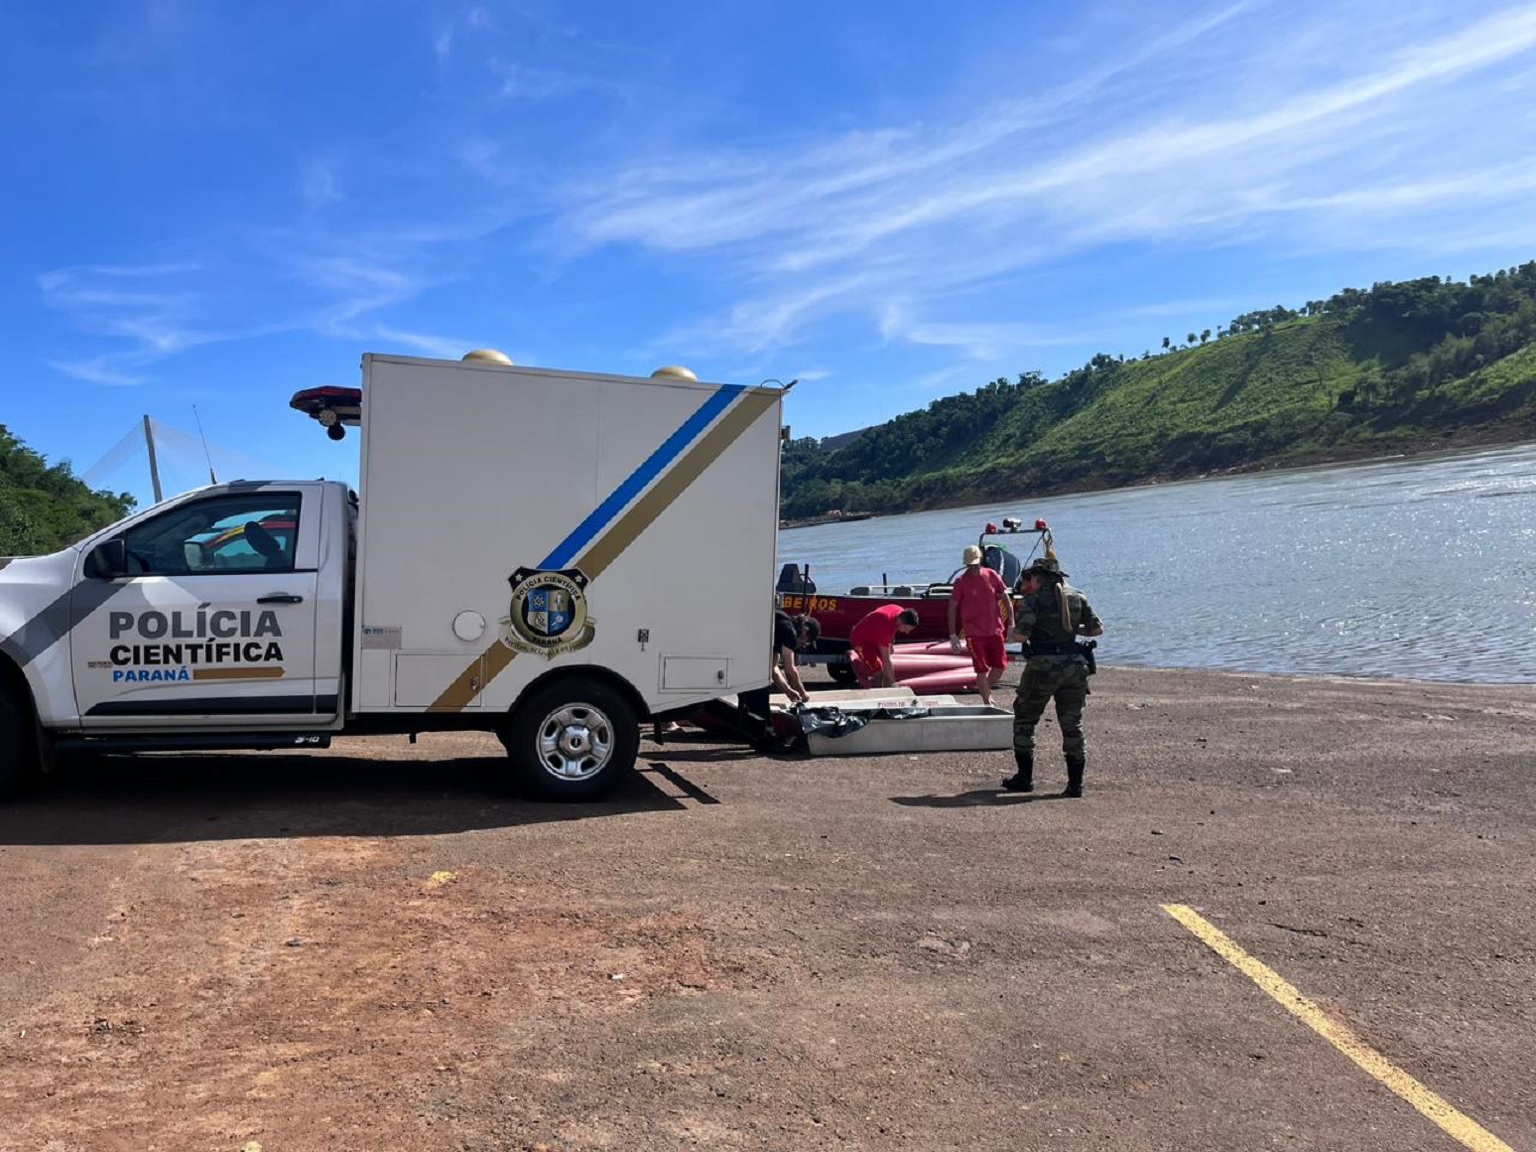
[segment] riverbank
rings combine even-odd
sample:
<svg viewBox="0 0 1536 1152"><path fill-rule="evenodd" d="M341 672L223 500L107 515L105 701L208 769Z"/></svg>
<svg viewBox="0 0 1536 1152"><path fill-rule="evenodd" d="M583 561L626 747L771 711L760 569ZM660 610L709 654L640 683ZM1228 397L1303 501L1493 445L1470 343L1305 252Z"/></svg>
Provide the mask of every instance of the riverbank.
<svg viewBox="0 0 1536 1152"><path fill-rule="evenodd" d="M839 512L816 516L781 520L779 524L780 530L805 527L813 527L825 524L856 522L873 518L877 514L870 512L861 512L844 514Z"/></svg>
<svg viewBox="0 0 1536 1152"><path fill-rule="evenodd" d="M1283 472L1350 464L1355 465L1406 459L1430 455L1518 447L1536 442L1536 428L1529 429L1522 435L1511 437L1508 429L1475 429L1463 429L1384 444L1359 444L1350 446L1347 450L1318 455L1303 453L1191 475L1158 477L1139 482L1131 487L1213 477Z"/></svg>
<svg viewBox="0 0 1536 1152"><path fill-rule="evenodd" d="M1334 1148L1382 1152L1453 1144L1430 1120L1370 1078L1163 909L1187 905L1420 1085L1515 1148L1536 1147L1529 1038L1536 1030L1536 703L1528 689L1107 668L1093 679L1087 798L1057 800L1062 768L1054 722L1042 724L1038 793L1000 794L1011 757L1000 752L828 760L770 757L700 739L642 746L640 775L608 802L571 808L523 803L503 791L500 746L481 735L340 741L327 753L116 759L0 812L8 929L0 943L0 1108L9 1149L241 1148L542 1149L1124 1149Z"/></svg>
<svg viewBox="0 0 1536 1152"><path fill-rule="evenodd" d="M1325 453L1294 453L1219 469L1159 473L1124 482L1084 480L1078 475L1052 482L999 486L995 483L973 486L960 481L950 494L915 500L899 505L884 505L863 516L892 516L915 512L938 511L1018 498L1025 488L1030 498L1082 495L1150 487L1201 479L1315 469L1332 465L1359 464L1458 452L1510 448L1536 443L1536 425L1518 430L1471 428L1383 443L1377 442L1346 445ZM808 526L796 520L780 527Z"/></svg>

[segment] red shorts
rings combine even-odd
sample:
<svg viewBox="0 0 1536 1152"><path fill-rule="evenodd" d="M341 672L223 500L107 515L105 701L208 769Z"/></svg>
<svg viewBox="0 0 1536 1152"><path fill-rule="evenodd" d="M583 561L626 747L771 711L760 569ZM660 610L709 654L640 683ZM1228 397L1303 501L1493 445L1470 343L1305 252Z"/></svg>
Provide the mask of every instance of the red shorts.
<svg viewBox="0 0 1536 1152"><path fill-rule="evenodd" d="M1004 638L1000 635L979 637L969 637L968 642L975 671L980 674L993 669L1006 669L1007 659L1004 643Z"/></svg>
<svg viewBox="0 0 1536 1152"><path fill-rule="evenodd" d="M878 679L885 667L880 648L860 646L855 649L866 668L871 679Z"/></svg>

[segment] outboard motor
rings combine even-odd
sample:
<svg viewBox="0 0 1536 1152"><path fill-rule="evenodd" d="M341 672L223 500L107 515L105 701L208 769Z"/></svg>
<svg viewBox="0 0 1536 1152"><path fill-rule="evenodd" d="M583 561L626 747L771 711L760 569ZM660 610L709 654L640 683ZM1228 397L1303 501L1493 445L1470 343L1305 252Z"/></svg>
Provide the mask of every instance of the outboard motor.
<svg viewBox="0 0 1536 1152"><path fill-rule="evenodd" d="M815 585L796 563L785 563L781 568L775 587L775 592L779 594L793 593L810 594L815 592Z"/></svg>
<svg viewBox="0 0 1536 1152"><path fill-rule="evenodd" d="M1022 567L1020 559L1014 554L996 545L989 544L983 550L983 565L997 572L1007 586L1011 588L1015 585Z"/></svg>

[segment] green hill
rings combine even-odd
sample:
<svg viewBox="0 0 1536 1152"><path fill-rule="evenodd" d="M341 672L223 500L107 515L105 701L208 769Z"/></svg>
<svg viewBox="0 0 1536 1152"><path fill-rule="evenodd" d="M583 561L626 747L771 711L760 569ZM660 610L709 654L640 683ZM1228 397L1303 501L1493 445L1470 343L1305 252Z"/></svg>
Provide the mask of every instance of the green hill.
<svg viewBox="0 0 1536 1152"><path fill-rule="evenodd" d="M1216 333L1190 334L1185 346L1131 360L1101 354L1055 382L1029 372L948 398L870 429L831 449L810 438L785 445L782 510L785 517L811 516L830 510L891 512L1031 493L1077 491L1271 466L1315 463L1468 444L1536 440L1536 262L1462 282L1433 278L1349 290L1297 310L1280 307L1242 315Z"/></svg>
<svg viewBox="0 0 1536 1152"><path fill-rule="evenodd" d="M67 462L52 466L0 425L0 555L40 554L55 551L125 516L135 503L130 495L94 492L73 475Z"/></svg>

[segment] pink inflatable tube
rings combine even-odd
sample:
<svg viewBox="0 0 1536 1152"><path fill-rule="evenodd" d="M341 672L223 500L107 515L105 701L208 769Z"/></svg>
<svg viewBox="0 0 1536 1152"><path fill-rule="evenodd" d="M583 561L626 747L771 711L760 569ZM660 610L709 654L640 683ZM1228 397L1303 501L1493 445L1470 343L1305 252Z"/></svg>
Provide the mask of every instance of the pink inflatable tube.
<svg viewBox="0 0 1536 1152"><path fill-rule="evenodd" d="M911 653L896 651L893 656L898 680L904 675L924 673L959 667L972 668L971 657L967 654Z"/></svg>
<svg viewBox="0 0 1536 1152"><path fill-rule="evenodd" d="M975 690L976 682L976 673L971 666L945 671L898 680L899 685L911 689L918 695L968 693Z"/></svg>
<svg viewBox="0 0 1536 1152"><path fill-rule="evenodd" d="M907 677L957 669L972 669L972 663L969 655L943 655L936 653L913 654L897 652L894 656L896 678L898 683ZM850 655L850 661L862 678L867 666L857 653Z"/></svg>
<svg viewBox="0 0 1536 1152"><path fill-rule="evenodd" d="M894 645L893 652L899 657L905 654L939 654L949 656L955 656L968 659L967 650L957 653L952 649L948 640L919 643L904 643Z"/></svg>
<svg viewBox="0 0 1536 1152"><path fill-rule="evenodd" d="M967 692L975 689L976 675L968 656L906 653L895 650L895 678L898 685L912 688L916 692ZM869 670L857 652L850 654L850 663L862 687L870 687L874 684Z"/></svg>

